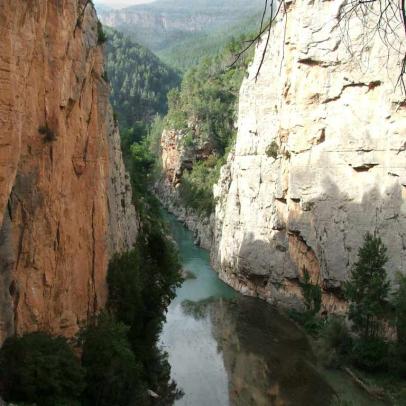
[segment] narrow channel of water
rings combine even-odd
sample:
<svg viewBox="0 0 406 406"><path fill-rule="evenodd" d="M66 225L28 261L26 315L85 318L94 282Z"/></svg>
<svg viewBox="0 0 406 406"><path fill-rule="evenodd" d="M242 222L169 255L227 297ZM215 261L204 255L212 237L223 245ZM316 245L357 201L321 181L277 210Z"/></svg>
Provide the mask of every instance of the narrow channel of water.
<svg viewBox="0 0 406 406"><path fill-rule="evenodd" d="M289 320L282 316L269 305L260 300L244 297L234 291L220 280L211 268L208 253L194 245L192 234L188 231L172 216L168 215L172 234L178 245L184 270L195 277L187 279L177 291L177 296L170 305L161 338L161 344L168 353L172 371L172 377L186 394L175 404L181 406L226 406L230 405L247 406L291 405L328 406L334 395L334 390L318 370L314 366L314 359L309 343L301 331ZM355 392L347 381L344 391ZM360 401L357 405L370 404Z"/></svg>

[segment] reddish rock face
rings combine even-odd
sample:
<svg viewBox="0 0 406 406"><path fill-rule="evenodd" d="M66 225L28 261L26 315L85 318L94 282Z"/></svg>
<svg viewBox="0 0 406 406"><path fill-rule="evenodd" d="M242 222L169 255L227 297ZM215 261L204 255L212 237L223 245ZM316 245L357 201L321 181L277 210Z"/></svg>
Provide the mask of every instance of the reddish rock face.
<svg viewBox="0 0 406 406"><path fill-rule="evenodd" d="M106 275L109 259L113 252L127 249L136 241L137 221L134 208L131 203L131 189L122 163L118 131L114 127L111 109L108 100L108 86L103 77L103 54L98 42L97 18L91 2L72 0L15 0L0 2L0 280L0 344L7 335L40 329L69 336L76 332L80 324L104 306L107 294Z"/></svg>

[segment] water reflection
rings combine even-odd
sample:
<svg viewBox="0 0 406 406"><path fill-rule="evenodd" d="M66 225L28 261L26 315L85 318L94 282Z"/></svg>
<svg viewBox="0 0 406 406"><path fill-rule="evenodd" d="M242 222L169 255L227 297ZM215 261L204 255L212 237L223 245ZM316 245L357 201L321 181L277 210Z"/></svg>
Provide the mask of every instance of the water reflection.
<svg viewBox="0 0 406 406"><path fill-rule="evenodd" d="M288 405L329 405L334 392L327 383L312 366L311 350L305 337L290 321L281 316L269 306L258 300L250 298L240 297L234 301L219 301L210 305L209 316L213 326L212 330L222 354L229 381L229 396L231 405L245 406L252 405L273 405L277 406Z"/></svg>
<svg viewBox="0 0 406 406"><path fill-rule="evenodd" d="M193 237L173 217L169 217L172 233L179 246L182 263L186 272L192 272L196 278L188 278L177 292L177 296L170 306L161 337L161 344L168 353L172 377L185 393L184 397L176 402L176 405L200 406L299 405L329 405L333 392L331 388L312 366L312 353L304 336L290 321L281 316L264 302L255 299L242 297L218 279L217 274L210 268L208 253L193 245Z"/></svg>

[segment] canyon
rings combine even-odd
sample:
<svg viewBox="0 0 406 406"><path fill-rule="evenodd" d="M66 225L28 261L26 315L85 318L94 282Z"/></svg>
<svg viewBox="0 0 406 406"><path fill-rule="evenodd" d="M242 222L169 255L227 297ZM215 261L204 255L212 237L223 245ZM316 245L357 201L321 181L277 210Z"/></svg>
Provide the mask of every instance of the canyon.
<svg viewBox="0 0 406 406"><path fill-rule="evenodd" d="M320 285L323 292L323 308L325 312L344 313L346 306L341 293L342 284L348 277L366 232L379 235L388 249L387 271L393 283L397 273L406 273L406 105L402 88L398 81L405 47L400 26L387 37L395 46L389 49L378 35L370 36L363 31L365 27L377 26L372 12L363 25L355 14L344 19L346 3L342 1L331 2L287 1L271 29L272 42L267 45L266 34L257 47L256 53L240 92L236 141L214 189L215 212L208 218L184 208L178 198L179 176L201 158L193 156L182 147L180 132L165 130L162 140L164 180L158 188L165 204L195 232L197 242L203 239L205 247L210 246L213 265L223 280L246 295L257 296L272 303L290 307L300 307L302 302L300 285L305 271L309 273L312 283ZM205 224L203 232L197 225Z"/></svg>
<svg viewBox="0 0 406 406"><path fill-rule="evenodd" d="M40 330L72 337L83 324L104 306L107 299L106 277L109 260L114 253L126 251L135 243L139 222L131 197L131 185L122 160L119 131L108 99L110 90L104 74L104 58L100 43L100 29L93 5L89 1L19 0L0 4L0 31L2 39L0 46L0 171L0 343L10 335Z"/></svg>

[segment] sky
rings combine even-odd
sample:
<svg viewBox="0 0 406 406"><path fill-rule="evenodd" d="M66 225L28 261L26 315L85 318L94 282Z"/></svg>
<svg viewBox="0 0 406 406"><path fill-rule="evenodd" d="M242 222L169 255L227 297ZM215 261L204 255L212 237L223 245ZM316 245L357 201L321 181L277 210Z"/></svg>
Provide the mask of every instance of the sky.
<svg viewBox="0 0 406 406"><path fill-rule="evenodd" d="M106 5L110 7L116 8L120 8L127 7L132 5L148 3L149 3L155 0L99 0L95 1L96 5Z"/></svg>

